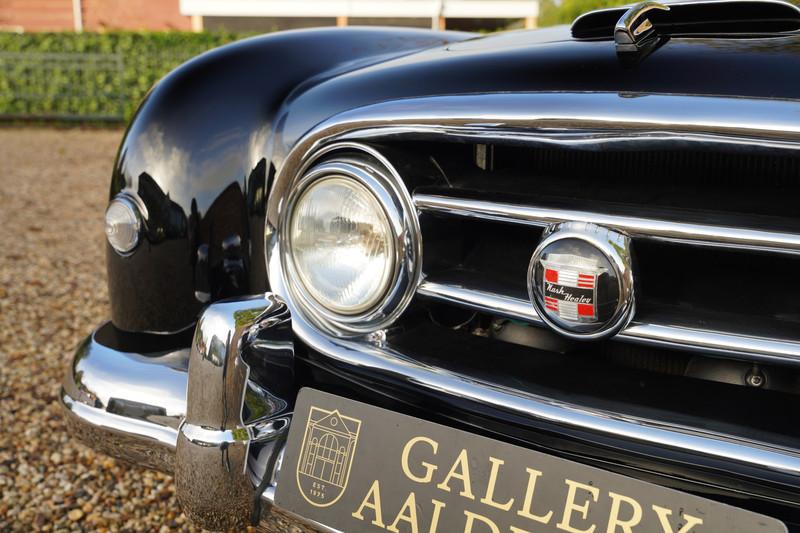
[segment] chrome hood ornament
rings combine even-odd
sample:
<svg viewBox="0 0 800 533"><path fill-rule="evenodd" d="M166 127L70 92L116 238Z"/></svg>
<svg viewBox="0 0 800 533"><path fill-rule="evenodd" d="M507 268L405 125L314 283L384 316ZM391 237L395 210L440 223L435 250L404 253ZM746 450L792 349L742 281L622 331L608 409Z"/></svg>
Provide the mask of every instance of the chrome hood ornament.
<svg viewBox="0 0 800 533"><path fill-rule="evenodd" d="M616 333L630 322L634 306L634 293L630 238L618 232L589 223L577 222L564 222L550 227L532 256L528 273L528 289L531 300L542 320L556 331L568 337L580 339L595 339L610 336Z"/></svg>
<svg viewBox="0 0 800 533"><path fill-rule="evenodd" d="M652 22L644 15L653 10L670 11L670 6L654 1L645 1L632 6L619 20L614 29L614 39L618 53L639 53L653 46L658 38Z"/></svg>

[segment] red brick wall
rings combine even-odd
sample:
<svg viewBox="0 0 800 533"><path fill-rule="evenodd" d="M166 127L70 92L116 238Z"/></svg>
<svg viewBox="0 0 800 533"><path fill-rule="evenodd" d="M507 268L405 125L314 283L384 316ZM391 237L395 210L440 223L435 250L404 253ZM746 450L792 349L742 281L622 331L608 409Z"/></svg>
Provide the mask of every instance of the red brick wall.
<svg viewBox="0 0 800 533"><path fill-rule="evenodd" d="M48 31L74 30L74 23L72 11L72 0L0 0L0 30Z"/></svg>
<svg viewBox="0 0 800 533"><path fill-rule="evenodd" d="M179 15L179 0L81 0L83 26L86 31L97 31L121 29L136 30L191 30L191 17ZM74 29L72 0L0 0L0 30L47 31L66 31Z"/></svg>
<svg viewBox="0 0 800 533"><path fill-rule="evenodd" d="M82 0L84 29L88 31L96 31L118 29L141 30L191 30L191 17L179 15L179 0Z"/></svg>

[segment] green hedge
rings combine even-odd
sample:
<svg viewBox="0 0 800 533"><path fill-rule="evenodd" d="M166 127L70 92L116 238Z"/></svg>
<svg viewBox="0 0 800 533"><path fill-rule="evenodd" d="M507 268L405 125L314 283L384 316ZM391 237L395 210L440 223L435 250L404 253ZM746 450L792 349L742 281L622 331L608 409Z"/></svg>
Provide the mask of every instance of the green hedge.
<svg viewBox="0 0 800 533"><path fill-rule="evenodd" d="M128 120L152 85L169 71L186 60L202 52L240 38L245 35L221 32L217 33L160 32L66 33L32 33L28 34L0 33L0 116L18 118L52 118L86 120Z"/></svg>
<svg viewBox="0 0 800 533"><path fill-rule="evenodd" d="M38 33L21 34L0 32L0 118L25 119L54 119L89 121L128 121L146 93L157 80L184 61L202 52L246 36L227 32L199 33L178 32ZM550 0L542 0L540 22L542 26L570 22L580 14L593 9L625 3L629 0Z"/></svg>

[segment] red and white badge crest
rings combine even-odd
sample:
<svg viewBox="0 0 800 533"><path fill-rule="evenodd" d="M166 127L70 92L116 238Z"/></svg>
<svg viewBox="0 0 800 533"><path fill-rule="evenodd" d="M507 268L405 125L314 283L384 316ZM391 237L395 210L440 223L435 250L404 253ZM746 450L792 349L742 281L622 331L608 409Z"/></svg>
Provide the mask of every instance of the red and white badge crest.
<svg viewBox="0 0 800 533"><path fill-rule="evenodd" d="M542 291L545 308L565 320L580 322L589 322L597 320L597 279L602 270L596 266L577 256L552 254L548 260L541 260L544 270Z"/></svg>

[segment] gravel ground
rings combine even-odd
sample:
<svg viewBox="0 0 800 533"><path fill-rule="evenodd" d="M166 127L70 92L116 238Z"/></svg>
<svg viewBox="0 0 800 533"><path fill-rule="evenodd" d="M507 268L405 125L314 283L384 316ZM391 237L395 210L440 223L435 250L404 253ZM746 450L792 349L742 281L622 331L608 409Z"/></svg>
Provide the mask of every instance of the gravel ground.
<svg viewBox="0 0 800 533"><path fill-rule="evenodd" d="M57 397L65 366L79 340L108 316L102 240L102 220L112 162L122 134L120 130L0 129L0 343L0 531L195 531L178 507L171 476L127 466L77 443L66 432ZM269 529L276 531L306 531L277 518Z"/></svg>

